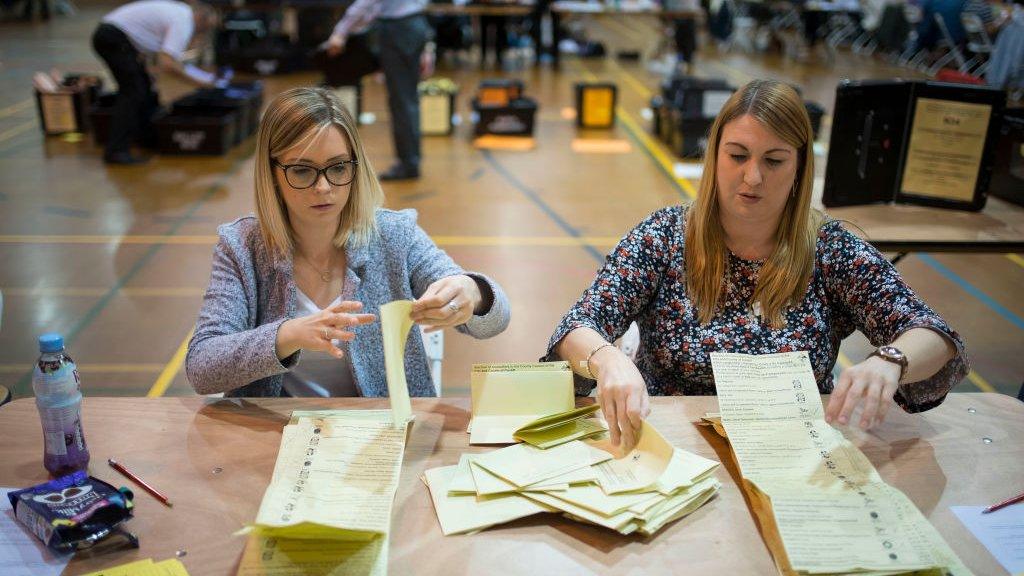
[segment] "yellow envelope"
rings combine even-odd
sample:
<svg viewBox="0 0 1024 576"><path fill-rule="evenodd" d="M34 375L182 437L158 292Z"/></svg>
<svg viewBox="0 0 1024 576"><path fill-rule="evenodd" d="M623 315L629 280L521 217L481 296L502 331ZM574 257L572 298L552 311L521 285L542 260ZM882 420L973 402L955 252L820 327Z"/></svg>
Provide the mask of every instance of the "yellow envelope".
<svg viewBox="0 0 1024 576"><path fill-rule="evenodd" d="M543 416L572 410L575 405L572 371L567 362L551 362L545 363L474 364L471 376L471 395L472 417L470 424L470 444L511 444L515 442L513 435L517 429Z"/></svg>
<svg viewBox="0 0 1024 576"><path fill-rule="evenodd" d="M619 447L612 445L610 440L606 438L587 442L592 446L607 452L615 457L596 466L599 486L608 494L615 494L648 488L655 483L667 468L673 456L674 449L660 433L648 422L644 420L637 445L630 453L622 455Z"/></svg>
<svg viewBox="0 0 1024 576"><path fill-rule="evenodd" d="M599 420L585 418L600 409L600 405L594 404L567 411L549 415L535 420L516 430L513 435L513 439L531 444L540 448L549 448L572 440L590 437L608 430Z"/></svg>

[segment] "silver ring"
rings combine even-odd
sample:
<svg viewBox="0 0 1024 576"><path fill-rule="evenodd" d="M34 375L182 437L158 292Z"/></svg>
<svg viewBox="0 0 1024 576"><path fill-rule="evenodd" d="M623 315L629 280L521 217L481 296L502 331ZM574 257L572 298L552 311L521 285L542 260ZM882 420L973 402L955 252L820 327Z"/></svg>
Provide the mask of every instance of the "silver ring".
<svg viewBox="0 0 1024 576"><path fill-rule="evenodd" d="M460 311L460 306L454 302L454 299L447 304L447 307L454 313L456 313Z"/></svg>
<svg viewBox="0 0 1024 576"><path fill-rule="evenodd" d="M322 335L325 340L330 341L329 333L328 332L327 328L322 328Z"/></svg>

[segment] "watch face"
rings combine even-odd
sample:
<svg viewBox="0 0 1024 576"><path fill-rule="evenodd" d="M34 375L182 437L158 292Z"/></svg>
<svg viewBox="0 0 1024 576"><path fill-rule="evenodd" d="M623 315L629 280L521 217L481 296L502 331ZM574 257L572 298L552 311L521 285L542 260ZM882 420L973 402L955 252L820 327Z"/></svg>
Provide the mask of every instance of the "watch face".
<svg viewBox="0 0 1024 576"><path fill-rule="evenodd" d="M900 350L892 346L881 346L878 350L881 355L887 358L899 361L903 359L904 355Z"/></svg>

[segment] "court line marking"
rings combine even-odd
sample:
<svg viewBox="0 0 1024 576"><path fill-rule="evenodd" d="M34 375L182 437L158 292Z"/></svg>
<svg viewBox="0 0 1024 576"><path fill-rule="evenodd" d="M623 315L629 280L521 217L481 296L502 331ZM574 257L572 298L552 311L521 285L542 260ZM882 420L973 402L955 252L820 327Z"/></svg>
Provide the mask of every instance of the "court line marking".
<svg viewBox="0 0 1024 576"><path fill-rule="evenodd" d="M974 370L970 370L967 377L977 388L985 392L999 392L997 390Z"/></svg>
<svg viewBox="0 0 1024 576"><path fill-rule="evenodd" d="M187 352L189 343L194 333L194 325L188 332L178 347L171 359L167 363L148 392L146 397L151 398L162 397L183 365Z"/></svg>
<svg viewBox="0 0 1024 576"><path fill-rule="evenodd" d="M34 119L16 126L0 133L0 143L4 142L38 126L37 122Z"/></svg>
<svg viewBox="0 0 1024 576"><path fill-rule="evenodd" d="M30 98L8 106L0 110L0 119L17 113L31 106L35 101L34 99Z"/></svg>
<svg viewBox="0 0 1024 576"><path fill-rule="evenodd" d="M152 246L134 262L127 272L120 276L107 293L102 297L77 321L65 333L65 342L72 344L77 337L107 306L124 286L143 269L163 246L158 244ZM217 181L208 186L205 192L191 204L184 214L172 222L168 236L173 236L176 231L187 222L192 215L220 190L224 188L229 178L233 176L253 153L254 146L251 140L237 155L230 166ZM32 371L27 371L23 377L12 387L12 393L17 397L27 392L32 376Z"/></svg>
<svg viewBox="0 0 1024 576"><path fill-rule="evenodd" d="M218 236L180 236L158 235L127 236L35 235L0 235L0 244L148 244L171 245L215 245L218 240ZM430 236L438 246L540 246L544 247L557 246L576 246L590 244L615 246L618 242L620 237L602 236L579 236L570 237L558 236Z"/></svg>
<svg viewBox="0 0 1024 576"><path fill-rule="evenodd" d="M156 363L99 363L95 364L77 364L76 367L81 371L85 373L118 373L159 372L164 366L164 364ZM20 373L33 370L34 366L31 364L0 364L0 374L7 374Z"/></svg>
<svg viewBox="0 0 1024 576"><path fill-rule="evenodd" d="M1005 254L1005 257L1009 259L1020 267L1024 268L1024 258L1023 258L1017 254L1011 253L1009 254Z"/></svg>

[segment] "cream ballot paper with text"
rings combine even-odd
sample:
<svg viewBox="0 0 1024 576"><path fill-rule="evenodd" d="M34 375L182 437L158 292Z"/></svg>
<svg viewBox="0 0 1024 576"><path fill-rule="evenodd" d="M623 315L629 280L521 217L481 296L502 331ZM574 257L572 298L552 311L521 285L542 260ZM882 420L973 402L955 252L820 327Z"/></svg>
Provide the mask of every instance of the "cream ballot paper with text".
<svg viewBox="0 0 1024 576"><path fill-rule="evenodd" d="M521 363L477 364L473 366L471 377L471 395L472 417L469 427L470 444L510 444L516 441L513 437L517 429L543 416L569 411L575 407L572 370L567 362L549 362L545 363Z"/></svg>

